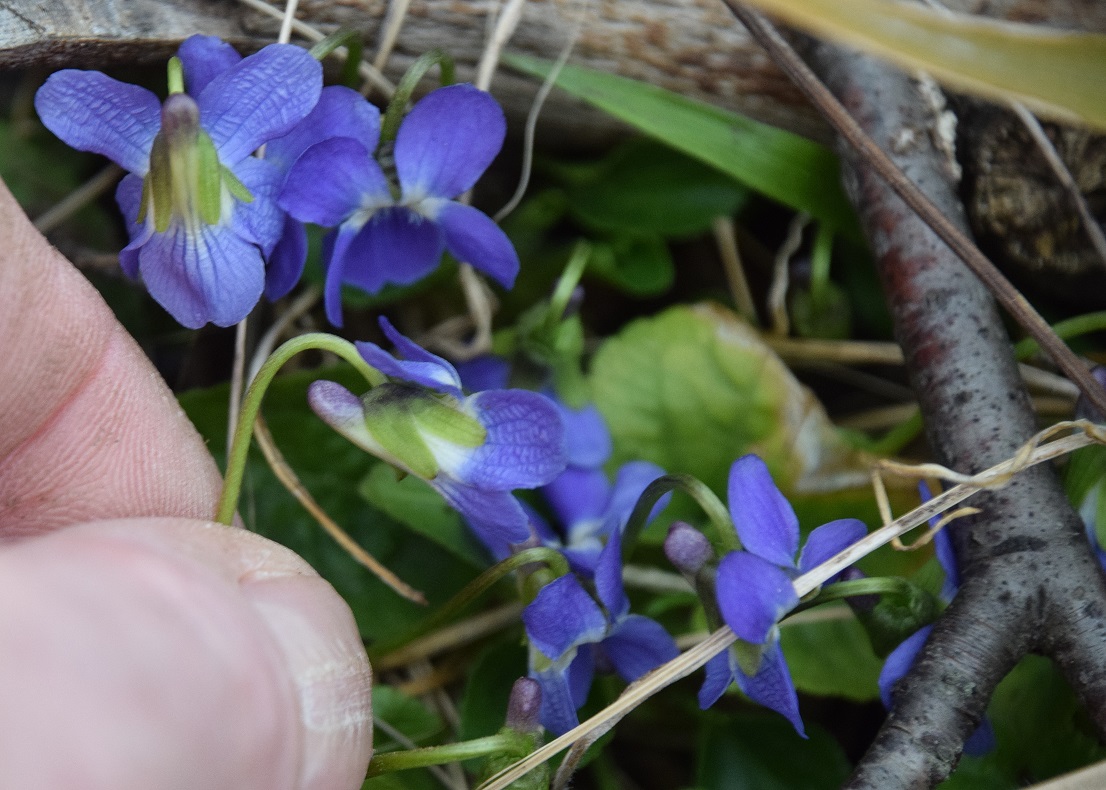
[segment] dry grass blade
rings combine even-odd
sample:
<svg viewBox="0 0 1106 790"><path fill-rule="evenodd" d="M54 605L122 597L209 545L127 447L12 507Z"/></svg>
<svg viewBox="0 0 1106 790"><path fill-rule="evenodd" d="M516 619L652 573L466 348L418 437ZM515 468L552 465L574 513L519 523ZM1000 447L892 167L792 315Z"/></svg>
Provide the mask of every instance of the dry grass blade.
<svg viewBox="0 0 1106 790"><path fill-rule="evenodd" d="M329 517L294 473L277 447L265 421L259 416L255 424L254 432L256 440L273 472L285 487L317 521L331 537L357 561L398 594L409 600L425 605L427 601L423 594L406 583L384 566L355 541L335 522Z"/></svg>

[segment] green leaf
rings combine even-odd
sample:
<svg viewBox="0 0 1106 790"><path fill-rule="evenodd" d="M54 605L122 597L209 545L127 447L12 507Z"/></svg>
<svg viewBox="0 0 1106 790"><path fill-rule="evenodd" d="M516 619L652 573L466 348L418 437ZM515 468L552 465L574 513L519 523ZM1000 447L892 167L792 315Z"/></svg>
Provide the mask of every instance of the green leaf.
<svg viewBox="0 0 1106 790"><path fill-rule="evenodd" d="M483 551L463 523L461 516L444 502L441 496L422 480L409 475L399 480L394 469L386 463L376 463L358 486L359 493L367 500L397 522L422 535L474 568L483 570L489 563Z"/></svg>
<svg viewBox="0 0 1106 790"><path fill-rule="evenodd" d="M746 201L748 192L727 175L671 148L648 140L633 140L614 149L594 171L590 178L583 179L569 188L567 192L572 215L585 226L595 231L658 235L668 237L692 236L708 231L715 217L734 215Z"/></svg>
<svg viewBox="0 0 1106 790"><path fill-rule="evenodd" d="M737 457L753 451L763 458L783 491L814 493L867 485L869 457L851 447L830 422L820 403L796 379L753 329L731 312L717 305L705 303L690 307L676 306L654 317L635 321L604 343L594 358L590 378L595 401L610 426L615 445L614 464L636 459L652 460L670 473L693 474L717 492L724 494L730 466Z"/></svg>
<svg viewBox="0 0 1106 790"><path fill-rule="evenodd" d="M853 617L846 607L821 608L811 613L844 614L839 618L793 624L785 620L781 628L781 642L797 690L814 695L842 697L858 701L879 699L878 678L883 663L873 652L863 628Z"/></svg>
<svg viewBox="0 0 1106 790"><path fill-rule="evenodd" d="M373 688L373 710L374 718L387 723L412 741L421 745L444 732L446 728L440 717L431 711L420 701L407 695L393 687L377 683ZM406 748L402 746L377 727L374 745L375 751L389 751Z"/></svg>
<svg viewBox="0 0 1106 790"><path fill-rule="evenodd" d="M1106 100L1102 91L1106 81L1106 36L1047 28L929 9L919 4L891 2L884 0L751 0L753 4L788 23L814 33L887 58L908 71L923 70L962 89L1003 101L1020 101L1042 113L1070 122L1083 122L1106 129Z"/></svg>
<svg viewBox="0 0 1106 790"><path fill-rule="evenodd" d="M468 679L459 708L461 722L458 736L460 740L468 740L495 734L504 725L511 688L516 679L527 675L527 663L526 652L516 637L512 639L498 642L485 649L470 666L466 674Z"/></svg>
<svg viewBox="0 0 1106 790"><path fill-rule="evenodd" d="M570 65L563 68L556 83L559 87L611 114L656 139L727 174L739 182L786 205L805 211L853 238L859 238L859 228L840 184L837 158L827 149L809 140L742 116L665 90L655 86L606 73ZM506 54L503 61L520 71L543 78L550 72L551 62L516 54Z"/></svg>
<svg viewBox="0 0 1106 790"><path fill-rule="evenodd" d="M665 292L671 285L675 276L674 264L666 243L659 236L653 235L634 236L626 234L619 234L606 241L595 242L589 259L588 274L604 280L624 291L636 296L654 296Z"/></svg>
<svg viewBox="0 0 1106 790"><path fill-rule="evenodd" d="M964 777L959 770L940 787L944 790L1027 786L1106 758L1106 750L1096 739L1093 727L1084 709L1052 662L1043 657L1028 656L998 685L988 711L996 733L997 748L994 752L969 761L970 770ZM1009 778L1005 783L977 784L974 777L987 774Z"/></svg>
<svg viewBox="0 0 1106 790"><path fill-rule="evenodd" d="M807 725L809 740L801 739L783 717L773 713L754 712L731 715L721 724L713 717L700 736L697 787L706 790L830 790L838 787L849 774L850 765L841 748L831 736L817 726Z"/></svg>

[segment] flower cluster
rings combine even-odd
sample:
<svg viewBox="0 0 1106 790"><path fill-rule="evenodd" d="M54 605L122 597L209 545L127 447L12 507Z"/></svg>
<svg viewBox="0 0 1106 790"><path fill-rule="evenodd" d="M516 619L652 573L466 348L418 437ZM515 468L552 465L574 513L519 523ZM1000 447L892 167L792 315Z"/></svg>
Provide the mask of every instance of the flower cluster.
<svg viewBox="0 0 1106 790"><path fill-rule="evenodd" d="M501 108L490 95L468 84L441 87L418 102L399 127L393 154L398 180L398 197L372 153L378 145L379 129L360 139L334 139L312 147L291 170L279 204L297 219L337 229L326 244L325 263L327 268L324 298L329 321L341 326L340 288L345 283L375 294L387 283L410 284L422 278L439 263L443 250L481 270L506 287L511 287L520 267L517 254L504 233L487 215L454 199L471 188L500 150L507 128Z"/></svg>
<svg viewBox="0 0 1106 790"><path fill-rule="evenodd" d="M775 485L764 462L755 455L747 455L734 462L729 474L728 495L731 518L744 550L728 553L720 562L717 574L717 602L723 619L743 642L757 647L751 654L732 650L714 657L706 666L706 680L698 695L701 707L712 706L733 680L751 700L784 714L800 734L804 734L795 689L779 643L778 621L799 602L791 580L829 559L867 534L865 525L857 519L835 520L812 530L800 554L799 522L790 504Z"/></svg>
<svg viewBox="0 0 1106 790"><path fill-rule="evenodd" d="M305 50L276 43L245 59L218 38L196 35L183 42L170 67L170 95L163 103L151 92L92 71L65 70L52 74L36 95L35 106L44 125L72 147L105 155L128 171L116 193L131 241L120 254L121 267L131 277L141 276L150 294L182 325L194 329L210 322L224 327L242 321L264 293L270 300L285 295L301 277L307 254L306 221L338 228L326 242L326 311L333 323L341 325L340 285L347 283L374 293L387 283L412 283L436 267L444 248L510 287L518 271L518 256L502 231L484 214L452 199L471 188L501 148L505 132L504 115L493 98L469 85L457 85L435 91L418 103L401 125L394 152L399 181L398 199L372 155L380 136L380 112L356 92L339 86L322 88L322 66Z"/></svg>
<svg viewBox="0 0 1106 790"><path fill-rule="evenodd" d="M561 526L556 530L535 513L531 520L541 544L563 552L573 572L544 586L522 615L531 647L531 675L542 685L542 723L549 731L560 734L578 724L576 710L585 702L595 669L613 670L629 683L677 655L676 643L662 626L648 617L632 614L622 581L622 532L643 490L665 471L651 462L627 462L617 471L613 485L602 467L611 454L611 438L604 419L592 404L576 410L557 401L568 439L566 470L541 490ZM654 509L651 517L664 507L664 499Z"/></svg>

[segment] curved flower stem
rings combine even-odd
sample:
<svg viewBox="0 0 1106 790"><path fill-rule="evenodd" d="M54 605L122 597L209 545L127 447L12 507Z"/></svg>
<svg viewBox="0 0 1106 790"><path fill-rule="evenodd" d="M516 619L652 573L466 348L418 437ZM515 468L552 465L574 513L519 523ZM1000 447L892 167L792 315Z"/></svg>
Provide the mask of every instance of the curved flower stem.
<svg viewBox="0 0 1106 790"><path fill-rule="evenodd" d="M353 365L373 387L385 381L385 376L365 362L352 343L332 335L321 333L310 333L290 340L279 347L261 367L246 394L238 417L231 449L228 455L223 491L213 520L228 525L232 524L240 493L247 455L255 421L259 413L263 396L278 371L290 358L303 351L317 349L331 352Z"/></svg>
<svg viewBox="0 0 1106 790"><path fill-rule="evenodd" d="M452 58L441 49L434 49L424 54L413 62L398 84L381 121L380 144L385 144L394 140L407 107L415 88L424 75L435 65L439 65L441 86L451 85L454 80L454 64Z"/></svg>
<svg viewBox="0 0 1106 790"><path fill-rule="evenodd" d="M801 604L790 612L788 616L828 602L861 596L892 594L912 594L917 586L903 578L893 577L870 577L834 583L820 590L814 598Z"/></svg>
<svg viewBox="0 0 1106 790"><path fill-rule="evenodd" d="M363 45L359 32L346 28L341 28L312 46L308 52L320 62L341 48L345 48L345 59L340 80L341 84L355 89L360 77L359 71L363 55Z"/></svg>
<svg viewBox="0 0 1106 790"><path fill-rule="evenodd" d="M548 311L546 315L545 326L546 331L552 333L564 318L574 291L579 283L590 257L592 249L587 241L581 240L575 246L563 272L556 282L554 291L550 299Z"/></svg>
<svg viewBox="0 0 1106 790"><path fill-rule="evenodd" d="M623 561L627 559L637 539L644 528L654 506L664 494L677 490L685 492L697 502L713 524L723 553L740 550L741 544L726 507L709 487L693 476L685 474L664 475L650 483L643 492L630 515L623 533L622 555Z"/></svg>
<svg viewBox="0 0 1106 790"><path fill-rule="evenodd" d="M489 568L468 584L435 613L400 640L379 646L374 653L379 655L388 653L443 624L457 614L513 571L533 563L544 563L557 578L569 573L570 568L563 554L555 549L543 547L536 547L523 550L505 559Z"/></svg>
<svg viewBox="0 0 1106 790"><path fill-rule="evenodd" d="M455 762L512 750L515 746L515 739L509 736L495 735L462 742L421 748L408 751L394 752L374 755L368 769L367 777L373 777L392 772Z"/></svg>

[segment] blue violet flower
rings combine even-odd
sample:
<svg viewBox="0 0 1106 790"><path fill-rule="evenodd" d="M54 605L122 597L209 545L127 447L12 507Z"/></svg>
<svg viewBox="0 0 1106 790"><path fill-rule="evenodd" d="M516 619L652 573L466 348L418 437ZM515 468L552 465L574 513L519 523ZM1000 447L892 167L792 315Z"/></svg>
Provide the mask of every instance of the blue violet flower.
<svg viewBox="0 0 1106 790"><path fill-rule="evenodd" d="M764 462L755 455L746 455L732 464L728 485L729 512L744 550L728 553L720 562L717 574L717 600L723 620L747 646L719 654L706 665L706 680L698 695L701 708L710 707L734 680L750 699L783 714L805 738L796 692L779 643L778 621L799 602L791 580L824 562L867 534L865 525L857 519L834 520L813 530L799 554L800 534L798 520L790 504L775 485ZM748 646L758 646L760 650L748 651Z"/></svg>
<svg viewBox="0 0 1106 790"><path fill-rule="evenodd" d="M465 83L437 89L416 103L399 127L393 151L398 183L398 197L372 154L378 142L376 134L359 140L338 138L322 142L308 149L291 170L279 200L282 207L297 220L337 228L324 249L326 272L324 302L329 321L341 327L341 285L348 284L373 294L389 283L404 285L419 281L437 266L444 250L492 277L504 287L511 287L520 267L518 256L505 234L487 215L454 199L471 188L499 152L505 137L506 123L500 106L489 94Z"/></svg>
<svg viewBox="0 0 1106 790"><path fill-rule="evenodd" d="M556 407L542 394L521 390L492 390L464 397L456 370L449 362L427 351L396 331L383 317L379 323L402 357L398 360L373 343L357 343L358 350L367 362L389 378L360 398L335 382L315 381L308 392L310 406L326 422L353 443L402 470L426 481L466 518L470 526L484 541L526 542L532 534L527 516L511 490L545 485L558 475L565 467L564 430Z"/></svg>
<svg viewBox="0 0 1106 790"><path fill-rule="evenodd" d="M531 648L531 675L542 687L541 721L544 727L555 734L562 734L578 724L577 709L585 703L595 670L611 668L627 682L633 682L646 673L677 656L679 651L673 639L659 623L647 617L631 614L622 581L621 530L616 528L602 550L595 568L594 585L599 603L585 589L579 578L573 573L560 577L542 588L522 614Z"/></svg>
<svg viewBox="0 0 1106 790"><path fill-rule="evenodd" d="M252 155L263 143L289 133L316 106L322 87L322 66L303 49L275 43L242 60L221 42L194 37L182 45L181 58L188 92L173 92L163 104L151 92L92 71L64 70L51 75L36 95L35 107L45 126L72 147L105 155L129 172L115 193L130 233L130 242L119 255L122 268L130 277L141 275L151 295L182 325L195 329L209 322L228 327L244 318L258 301L265 285L265 261L283 232L283 216L275 201L284 176L275 165Z"/></svg>

